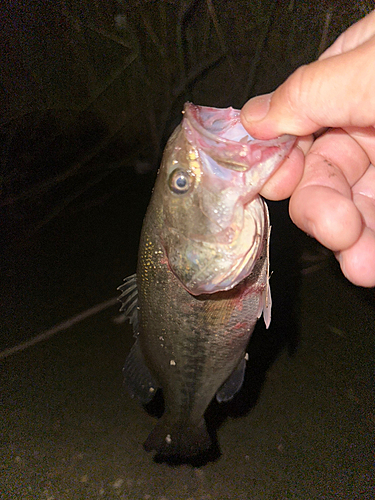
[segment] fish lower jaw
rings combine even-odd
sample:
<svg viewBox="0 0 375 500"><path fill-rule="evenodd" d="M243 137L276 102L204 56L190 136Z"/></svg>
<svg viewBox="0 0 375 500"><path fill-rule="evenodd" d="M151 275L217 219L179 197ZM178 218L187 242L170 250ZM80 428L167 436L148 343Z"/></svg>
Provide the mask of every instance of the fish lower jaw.
<svg viewBox="0 0 375 500"><path fill-rule="evenodd" d="M224 269L217 269L212 265L213 270L212 273L207 273L203 276L198 274L193 275L191 279L184 281L180 280L185 289L192 295L197 296L207 294L213 294L219 292L225 292L233 289L242 282L250 275L259 256L260 252L259 248L256 254L250 253L249 255L242 258L231 259Z"/></svg>

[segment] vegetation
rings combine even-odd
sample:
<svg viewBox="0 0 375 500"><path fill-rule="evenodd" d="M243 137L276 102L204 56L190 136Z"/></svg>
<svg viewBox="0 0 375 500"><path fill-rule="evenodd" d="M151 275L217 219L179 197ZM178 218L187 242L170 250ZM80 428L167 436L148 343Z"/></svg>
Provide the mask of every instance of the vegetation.
<svg viewBox="0 0 375 500"><path fill-rule="evenodd" d="M6 3L0 8L3 21L1 77L3 105L0 125L1 151L0 187L1 191L0 212L2 227L8 237L20 236L24 239L67 211L88 209L94 204L105 203L119 187L118 178L131 172L142 182L154 176L166 140L180 119L183 104L187 99L203 105L241 107L250 96L272 90L300 65L314 60L344 29L371 9L372 2L273 0L130 0L59 0L52 3L38 2Z"/></svg>

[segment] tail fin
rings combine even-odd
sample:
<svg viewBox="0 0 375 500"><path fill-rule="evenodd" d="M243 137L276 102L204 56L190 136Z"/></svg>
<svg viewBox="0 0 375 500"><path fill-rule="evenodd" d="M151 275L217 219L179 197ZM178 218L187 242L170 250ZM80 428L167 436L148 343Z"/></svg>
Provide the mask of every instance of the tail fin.
<svg viewBox="0 0 375 500"><path fill-rule="evenodd" d="M211 439L208 433L204 419L197 426L190 422L182 421L175 421L169 414L164 414L150 434L144 444L145 451L149 451L156 450L158 456L167 459L182 461L188 461L209 451L212 445Z"/></svg>

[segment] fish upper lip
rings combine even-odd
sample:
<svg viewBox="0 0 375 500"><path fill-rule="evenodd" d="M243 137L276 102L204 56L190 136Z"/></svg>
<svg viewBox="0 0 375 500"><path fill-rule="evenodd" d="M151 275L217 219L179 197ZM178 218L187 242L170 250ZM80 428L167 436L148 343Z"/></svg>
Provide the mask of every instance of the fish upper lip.
<svg viewBox="0 0 375 500"><path fill-rule="evenodd" d="M195 130L203 136L213 140L216 142L227 144L245 145L249 143L244 143L239 140L235 140L224 137L217 132L211 132L208 128L203 125L203 121L199 119L200 115L199 108L202 107L189 102L186 102L184 108L184 118L189 121ZM219 119L219 113L223 114L228 112L234 116L231 117L224 117L221 118L232 125L241 124L240 117L240 110L230 107L217 110L218 108L205 107L206 110L211 109L215 111L216 117L210 121L213 123ZM296 136L288 134L284 134L276 138L267 140L255 139L244 129L244 135L249 135L249 142L254 143L273 145L274 141L277 145L296 140Z"/></svg>

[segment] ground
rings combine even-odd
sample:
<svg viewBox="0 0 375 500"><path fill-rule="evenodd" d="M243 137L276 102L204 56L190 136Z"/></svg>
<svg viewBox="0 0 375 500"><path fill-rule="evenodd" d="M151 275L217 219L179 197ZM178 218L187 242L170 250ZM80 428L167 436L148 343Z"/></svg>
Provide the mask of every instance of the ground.
<svg viewBox="0 0 375 500"><path fill-rule="evenodd" d="M216 432L221 454L217 459L197 467L157 463L141 447L156 420L123 391L121 369L132 342L130 325L119 322L118 305L113 306L53 336L47 340L2 360L1 375L1 486L3 499L96 499L167 500L249 499L253 500L312 499L370 499L374 481L374 372L375 316L373 291L356 288L344 279L333 257L312 240L281 220L286 205L275 203L271 206L274 236L272 276L274 311L271 329L267 332L260 322L249 347L248 375L244 388L230 405L210 408L210 415L217 413ZM72 219L63 217L59 227L46 231L36 239L35 245L9 256L8 276L2 290L2 298L12 304L12 314L4 317L3 327L29 335L42 331L42 324L49 328L49 318L58 317L64 320L94 304L116 295L115 287L127 273L132 273L138 242L121 249L116 238L106 239L107 232L112 234L112 214L96 208ZM74 224L73 234L80 234L80 245L76 248L68 236ZM102 281L108 280L96 290L90 283ZM60 256L57 263L53 252L55 246Z"/></svg>

